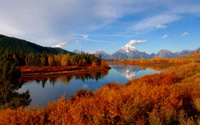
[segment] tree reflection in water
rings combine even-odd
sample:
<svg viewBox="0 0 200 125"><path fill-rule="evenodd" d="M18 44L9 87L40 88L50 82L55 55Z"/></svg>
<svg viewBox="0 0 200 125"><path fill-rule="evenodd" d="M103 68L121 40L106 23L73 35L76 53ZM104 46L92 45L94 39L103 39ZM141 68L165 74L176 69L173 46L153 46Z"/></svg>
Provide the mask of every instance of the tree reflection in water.
<svg viewBox="0 0 200 125"><path fill-rule="evenodd" d="M0 104L2 108L12 108L25 107L29 105L31 101L28 89L26 92L22 93L18 93L17 91L20 87L21 89L22 83L13 83L12 81L12 83L8 81L5 81L0 83Z"/></svg>
<svg viewBox="0 0 200 125"><path fill-rule="evenodd" d="M45 88L45 85L49 79L51 85L52 83L53 87L56 83L59 83L56 81L61 80L63 84L68 84L74 77L77 80L82 80L84 82L85 80L94 79L97 81L101 79L107 75L109 70L104 70L102 71L98 71L86 72L88 73L84 72L76 73L72 74L62 75L58 75L42 76L38 76L38 77L36 76L22 77L21 80L26 81L31 81L35 80L37 84L40 84L41 83L43 88Z"/></svg>
<svg viewBox="0 0 200 125"><path fill-rule="evenodd" d="M18 93L17 90L21 87L23 83L18 81L19 76L20 78L20 73L18 69L15 66L14 60L12 59L12 55L8 54L9 53L5 53L0 55L0 92L0 108L12 108L25 107L29 105L31 101L29 91L27 90L26 92L22 93Z"/></svg>

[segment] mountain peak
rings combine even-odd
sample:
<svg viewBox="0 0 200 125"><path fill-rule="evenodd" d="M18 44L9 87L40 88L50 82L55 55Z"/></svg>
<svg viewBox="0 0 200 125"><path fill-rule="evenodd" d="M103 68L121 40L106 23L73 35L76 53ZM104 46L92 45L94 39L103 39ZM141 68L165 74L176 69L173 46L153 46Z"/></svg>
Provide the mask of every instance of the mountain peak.
<svg viewBox="0 0 200 125"><path fill-rule="evenodd" d="M127 53L129 53L131 51L136 51L136 48L129 44L126 44L125 46L120 49L124 51Z"/></svg>
<svg viewBox="0 0 200 125"><path fill-rule="evenodd" d="M160 50L157 54L156 57L167 58L171 58L177 56L175 54L168 50L164 49Z"/></svg>
<svg viewBox="0 0 200 125"><path fill-rule="evenodd" d="M97 51L96 50L96 55L98 53L105 54L106 52L100 49Z"/></svg>
<svg viewBox="0 0 200 125"><path fill-rule="evenodd" d="M158 52L170 52L170 51L166 49L162 49Z"/></svg>
<svg viewBox="0 0 200 125"><path fill-rule="evenodd" d="M76 50L73 51L73 53L79 54L86 53L84 51L76 49Z"/></svg>
<svg viewBox="0 0 200 125"><path fill-rule="evenodd" d="M95 54L95 56L97 56L101 55L103 57L101 58L107 59L111 58L109 57L111 56L102 50L99 50L93 54Z"/></svg>

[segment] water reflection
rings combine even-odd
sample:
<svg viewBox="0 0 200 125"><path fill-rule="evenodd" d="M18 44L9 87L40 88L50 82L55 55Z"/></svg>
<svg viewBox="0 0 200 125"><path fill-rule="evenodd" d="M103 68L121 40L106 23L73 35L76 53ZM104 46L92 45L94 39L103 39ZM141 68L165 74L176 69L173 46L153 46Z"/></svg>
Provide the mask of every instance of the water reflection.
<svg viewBox="0 0 200 125"><path fill-rule="evenodd" d="M2 108L7 107L12 108L25 107L29 105L31 101L29 93L29 91L28 91L21 93L15 91L19 89L17 88L21 88L22 84L15 84L7 83L5 84L0 84L0 105Z"/></svg>
<svg viewBox="0 0 200 125"><path fill-rule="evenodd" d="M108 70L104 70L106 71L95 71L87 73L84 72L80 73L66 74L58 75L40 76L42 75L38 76L36 75L32 76L28 75L30 76L23 76L22 75L21 80L25 82L30 82L34 81L38 84L41 84L43 88L45 88L45 84L46 84L48 80L52 86L53 84L53 86L61 80L62 82L62 84L68 84L74 77L77 80L82 80L83 82L87 80L92 79L97 81L101 79L107 75L108 75Z"/></svg>
<svg viewBox="0 0 200 125"><path fill-rule="evenodd" d="M141 66L143 67L139 66L128 66L116 65L112 65L113 70L114 69L118 72L119 72L125 77L129 80L130 80L134 78L140 77L147 74L157 73L161 72L159 70L157 71L147 67L148 66Z"/></svg>
<svg viewBox="0 0 200 125"><path fill-rule="evenodd" d="M136 66L125 66L113 65L112 68L113 68L117 71L119 72L128 79L130 80L131 79L135 77L133 76L135 76L137 72L141 70L142 69Z"/></svg>
<svg viewBox="0 0 200 125"><path fill-rule="evenodd" d="M32 107L39 107L46 106L48 102L50 102L54 101L58 99L65 93L66 93L66 98L68 98L72 96L76 91L81 89L94 90L97 88L100 88L104 83L102 83L103 79L108 75L108 71L103 71L101 72L97 71L99 72L82 73L84 72L80 73L64 75L42 76L44 77L39 76L35 76L35 80L34 81L34 77L30 77L30 76L21 78L21 80L26 81L24 85L17 91L19 92L23 92L29 89L32 101L30 105ZM106 83L104 84L108 83L109 82L104 82Z"/></svg>
<svg viewBox="0 0 200 125"><path fill-rule="evenodd" d="M143 68L135 66L127 66L111 65L112 69L108 71L96 72L83 72L70 74L45 76L24 76L20 79L26 82L22 85L22 87L17 91L20 93L25 93L28 89L30 93L30 97L32 100L29 106L33 107L37 106L39 107L46 106L48 102L50 102L54 101L58 99L65 93L66 93L66 98L70 98L76 91L82 89L91 90L95 90L98 88L100 88L106 84L116 82L122 84L126 84L130 79L143 76L144 75L159 72L148 68Z"/></svg>
<svg viewBox="0 0 200 125"><path fill-rule="evenodd" d="M27 90L22 93L17 92L18 89L22 87L23 83L18 81L18 80L10 78L9 80L1 77L4 75L1 75L0 82L0 108L14 108L25 107L29 105L31 101L29 91Z"/></svg>

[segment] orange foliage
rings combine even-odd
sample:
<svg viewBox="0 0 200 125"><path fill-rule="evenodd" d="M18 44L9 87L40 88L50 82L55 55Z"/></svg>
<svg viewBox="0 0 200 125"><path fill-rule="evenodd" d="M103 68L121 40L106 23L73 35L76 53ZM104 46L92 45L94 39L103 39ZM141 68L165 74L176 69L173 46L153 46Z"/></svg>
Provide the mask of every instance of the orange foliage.
<svg viewBox="0 0 200 125"><path fill-rule="evenodd" d="M0 109L0 124L57 124L76 125L83 124L87 125L106 124L187 124L191 123L198 124L200 119L200 80L199 76L200 68L200 64L195 64L195 63L169 69L159 74L148 75L140 78L134 79L125 85L121 85L116 83L106 85L99 89L93 92L82 90L78 91L71 99L65 99L64 96L57 101L49 103L47 107L40 110L38 109L34 109L30 110L28 107L24 109L20 108L16 110L8 109Z"/></svg>
<svg viewBox="0 0 200 125"><path fill-rule="evenodd" d="M180 81L180 77L179 79L176 75L172 74L166 74L160 73L162 74L157 74L147 75L142 77L138 79L133 79L133 82L136 83L144 83L154 85L168 85L168 84L170 85L176 83L178 83Z"/></svg>
<svg viewBox="0 0 200 125"><path fill-rule="evenodd" d="M178 65L188 64L189 63L200 62L200 52L195 52L191 54L190 55L181 57L167 58L153 57L155 58L146 59L142 58L138 59L125 60L127 59L114 60L114 63L118 62L119 63L125 65L137 65L141 67L142 68L149 67L155 69L165 69L169 67L169 66Z"/></svg>

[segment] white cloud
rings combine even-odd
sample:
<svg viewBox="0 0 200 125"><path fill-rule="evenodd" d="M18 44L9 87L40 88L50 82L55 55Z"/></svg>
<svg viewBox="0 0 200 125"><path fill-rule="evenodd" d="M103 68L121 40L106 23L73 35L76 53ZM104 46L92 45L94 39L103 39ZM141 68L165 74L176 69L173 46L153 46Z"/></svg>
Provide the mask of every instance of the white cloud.
<svg viewBox="0 0 200 125"><path fill-rule="evenodd" d="M89 39L89 36L84 34L83 36L82 34L82 38L85 39Z"/></svg>
<svg viewBox="0 0 200 125"><path fill-rule="evenodd" d="M87 32L99 29L111 23L120 18L124 15L130 12L133 4L131 0L124 1L120 1L116 2L115 0L90 0L86 1L74 0L62 0L50 1L46 0L42 1L38 0L20 0L16 1L8 0L0 0L0 28L1 34L9 35L33 41L41 45L41 44L46 46L50 44L54 44L59 41L65 39L66 37L70 37L70 34L74 33ZM55 41L43 41L47 39L57 40Z"/></svg>
<svg viewBox="0 0 200 125"><path fill-rule="evenodd" d="M159 29L163 29L168 27L164 25L163 25L157 25L156 28Z"/></svg>
<svg viewBox="0 0 200 125"><path fill-rule="evenodd" d="M131 51L135 51L136 49L135 45L134 47L133 45L134 45L146 42L148 40L130 40L129 43L127 43L124 47L123 45L122 50L126 51L128 53L131 49Z"/></svg>
<svg viewBox="0 0 200 125"><path fill-rule="evenodd" d="M63 47L68 45L72 42L61 42L56 45L51 47L53 47L63 48Z"/></svg>
<svg viewBox="0 0 200 125"><path fill-rule="evenodd" d="M58 0L54 1L44 0L0 0L0 32L1 34L13 36L28 40L33 41L38 44L47 46L54 45L59 41L67 39L71 39L70 34L77 33L88 33L92 31L102 29L112 23L117 21L128 15L134 16L139 14L144 15L139 22L134 22L137 20L133 20L135 25L131 24L125 26L123 30L130 26L132 30L152 30L157 28L155 27L161 24L164 26L167 24L180 20L182 14L200 14L200 6L199 1L195 0L184 0L184 3L177 0L135 0L86 0L88 1L80 0ZM152 12L152 10L158 10L158 12ZM160 9L161 6L165 9ZM119 27L122 27L120 24Z"/></svg>
<svg viewBox="0 0 200 125"><path fill-rule="evenodd" d="M183 32L185 33L181 34L181 36L186 36L190 34L187 32Z"/></svg>
<svg viewBox="0 0 200 125"><path fill-rule="evenodd" d="M144 39L146 40L130 40L129 44L128 42L127 44L132 45L134 45L146 42L148 40Z"/></svg>
<svg viewBox="0 0 200 125"><path fill-rule="evenodd" d="M140 21L133 25L132 29L136 31L147 30L154 30L159 24L163 24L162 26L158 26L160 27L164 27L164 24L166 24L179 20L180 20L181 17L176 15L166 14L159 14L161 15L152 16L145 19L141 21Z"/></svg>
<svg viewBox="0 0 200 125"><path fill-rule="evenodd" d="M165 1L154 0L150 1L151 8L154 9L152 4L154 3L154 4L158 6L153 6L159 9L157 10L161 9L158 7L162 6L166 8L165 12L161 10L159 13L150 14L150 16L145 16L144 18L137 22L134 22L134 23L131 28L128 29L130 30L137 31L141 31L145 32L145 34L153 30L163 28L167 28L167 26L166 25L182 19L184 19L183 13L184 14L192 14L199 15L200 13L200 3L199 1L191 0L190 2L186 0L186 1L180 3L178 0L169 0ZM148 9L146 11L148 14Z"/></svg>
<svg viewBox="0 0 200 125"><path fill-rule="evenodd" d="M163 39L168 38L168 35L166 34L163 36L162 37Z"/></svg>

